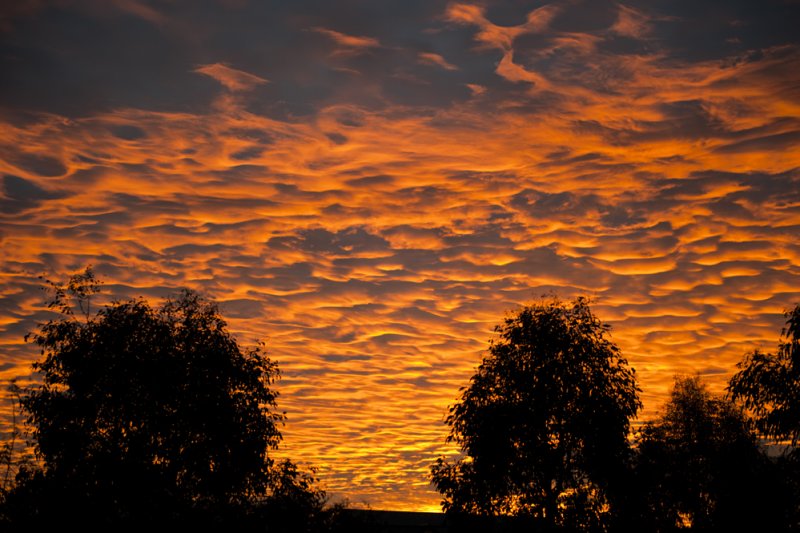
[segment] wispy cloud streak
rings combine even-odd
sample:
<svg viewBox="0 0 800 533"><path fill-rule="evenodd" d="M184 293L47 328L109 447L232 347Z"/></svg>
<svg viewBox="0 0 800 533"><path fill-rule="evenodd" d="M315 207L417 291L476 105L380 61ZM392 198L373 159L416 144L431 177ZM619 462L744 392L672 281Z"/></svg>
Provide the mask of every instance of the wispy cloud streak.
<svg viewBox="0 0 800 533"><path fill-rule="evenodd" d="M268 83L268 80L246 72L232 68L222 63L216 63L199 66L193 71L205 75L214 79L231 91L246 91L263 84Z"/></svg>

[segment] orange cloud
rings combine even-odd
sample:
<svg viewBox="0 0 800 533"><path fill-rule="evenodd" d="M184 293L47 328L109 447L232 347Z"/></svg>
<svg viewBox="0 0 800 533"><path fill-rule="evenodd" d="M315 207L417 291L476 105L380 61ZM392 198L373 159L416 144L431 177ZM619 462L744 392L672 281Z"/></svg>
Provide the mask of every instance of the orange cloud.
<svg viewBox="0 0 800 533"><path fill-rule="evenodd" d="M259 85L269 83L268 80L241 70L232 68L223 63L215 63L197 67L194 72L206 75L214 79L231 91L247 91L252 89Z"/></svg>
<svg viewBox="0 0 800 533"><path fill-rule="evenodd" d="M426 52L422 52L418 54L419 61L424 64L434 65L450 71L458 70L458 67L452 64L447 62L441 55L433 53Z"/></svg>
<svg viewBox="0 0 800 533"><path fill-rule="evenodd" d="M311 30L328 37L343 49L351 52L360 51L364 51L372 48L381 47L380 42L376 39L371 37L357 36L350 35L326 28L316 27Z"/></svg>
<svg viewBox="0 0 800 533"><path fill-rule="evenodd" d="M152 7L135 0L112 0L112 4L120 10L141 18L155 24L161 25L166 22L166 17Z"/></svg>

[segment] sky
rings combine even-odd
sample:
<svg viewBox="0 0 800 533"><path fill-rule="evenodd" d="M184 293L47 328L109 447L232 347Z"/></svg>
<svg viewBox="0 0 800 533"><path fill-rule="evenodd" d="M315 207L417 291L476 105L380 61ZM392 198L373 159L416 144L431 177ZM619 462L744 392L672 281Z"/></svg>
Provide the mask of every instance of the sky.
<svg viewBox="0 0 800 533"><path fill-rule="evenodd" d="M61 281L91 264L104 283L105 298L145 297L156 302L186 286L217 300L236 338L245 346L263 339L281 370L279 406L288 413L280 454L317 467L322 484L333 497L377 509L438 510L439 497L428 482L430 465L442 454L454 455L443 419L480 362L497 323L520 306L554 294L566 300L585 294L637 375L645 407L638 421L656 415L677 374L698 374L719 393L745 353L757 348L774 352L787 309L800 302L800 4L797 0L491 1L20 0L0 6L0 378L29 382L38 351L22 337L49 317L39 275Z"/></svg>

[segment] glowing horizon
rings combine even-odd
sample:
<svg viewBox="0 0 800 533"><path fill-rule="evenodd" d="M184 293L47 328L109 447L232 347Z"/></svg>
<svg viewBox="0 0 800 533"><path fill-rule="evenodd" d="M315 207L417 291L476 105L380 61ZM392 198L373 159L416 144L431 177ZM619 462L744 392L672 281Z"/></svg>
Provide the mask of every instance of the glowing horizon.
<svg viewBox="0 0 800 533"><path fill-rule="evenodd" d="M312 1L288 5L228 0L166 5L134 0L111 2L21 2L0 12L4 75L0 88L0 236L3 252L0 286L0 379L27 378L38 351L21 338L46 316L38 274L60 281L91 263L105 284L107 298L160 298L186 286L216 299L240 344L264 339L281 368L279 407L289 415L280 454L314 466L332 496L385 509L438 509L438 495L428 486L428 469L438 455L456 451L445 443L444 415L474 371L496 325L510 309L553 291L564 299L586 294L639 378L647 419L664 401L676 373L698 373L719 393L742 355L756 348L774 351L786 310L800 301L800 44L792 21L800 20L800 5L775 0L760 6L665 2L407 2L401 8L353 2L343 9Z"/></svg>

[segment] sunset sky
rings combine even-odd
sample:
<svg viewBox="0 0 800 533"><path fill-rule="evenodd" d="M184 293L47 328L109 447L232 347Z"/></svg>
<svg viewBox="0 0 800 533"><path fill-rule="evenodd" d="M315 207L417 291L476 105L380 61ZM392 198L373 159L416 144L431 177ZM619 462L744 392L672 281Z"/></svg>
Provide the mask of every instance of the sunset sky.
<svg viewBox="0 0 800 533"><path fill-rule="evenodd" d="M20 0L0 6L0 376L28 380L39 351L22 337L47 317L39 275L61 281L91 263L104 283L106 298L146 297L154 302L186 286L217 300L233 332L244 346L264 339L282 371L279 405L288 415L281 454L317 467L323 485L333 496L378 509L438 510L439 497L427 481L434 458L457 451L445 443L444 415L470 377L504 314L545 294L592 297L592 309L612 326L612 337L637 373L647 418L657 412L678 373L698 373L718 393L747 350L775 350L785 310L800 301L800 6L797 0L727 1L492 1Z"/></svg>

